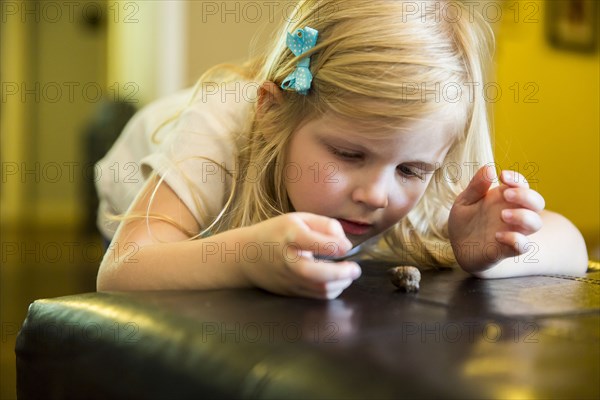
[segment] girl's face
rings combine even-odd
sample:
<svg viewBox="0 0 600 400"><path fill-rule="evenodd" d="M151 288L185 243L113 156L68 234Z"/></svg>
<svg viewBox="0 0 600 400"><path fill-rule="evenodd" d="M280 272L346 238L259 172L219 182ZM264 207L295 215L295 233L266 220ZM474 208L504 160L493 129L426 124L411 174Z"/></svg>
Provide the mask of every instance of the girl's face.
<svg viewBox="0 0 600 400"><path fill-rule="evenodd" d="M422 196L435 170L440 167L451 145L451 138L444 123L434 120L422 121L385 137L374 139L355 122L326 115L301 125L292 135L287 151L284 179L290 201L296 211L309 212L334 218L340 221L349 240L356 245L384 231L399 221L412 209Z"/></svg>

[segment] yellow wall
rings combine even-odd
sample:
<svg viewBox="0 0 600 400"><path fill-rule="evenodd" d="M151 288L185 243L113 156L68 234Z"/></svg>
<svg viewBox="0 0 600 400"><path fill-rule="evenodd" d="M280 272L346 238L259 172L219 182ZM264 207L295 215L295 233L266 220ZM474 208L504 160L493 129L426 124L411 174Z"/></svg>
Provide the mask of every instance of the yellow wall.
<svg viewBox="0 0 600 400"><path fill-rule="evenodd" d="M600 230L599 161L599 52L587 54L555 49L545 39L544 28L545 2L535 2L538 12L534 7L524 8L532 1L521 1L519 18L515 18L514 11L505 9L497 38L497 84L503 90L502 97L494 104L496 144L496 158L501 167L518 166L522 173L538 182L531 185L546 197L547 208L559 212L573 221L585 235L589 248L598 246L598 234ZM524 23L525 14L533 16L534 22ZM525 102L529 93L537 103ZM519 95L515 98L516 89L515 82L519 88Z"/></svg>
<svg viewBox="0 0 600 400"><path fill-rule="evenodd" d="M22 134L26 131L25 104L21 102L19 96L8 96L5 91L9 83L24 82L27 69L26 64L26 54L23 50L28 37L28 32L25 26L19 20L7 18L6 22L0 24L0 51L2 82L3 82L2 93L7 99L2 98L0 124L1 140L2 144L0 158L3 164L2 177L3 177L0 202L0 215L3 227L16 225L21 217L22 210L19 206L24 200L23 186L19 179L8 179L9 174L12 178L14 173L19 174L18 165L23 159L23 145ZM8 170L9 166L14 166L16 171Z"/></svg>

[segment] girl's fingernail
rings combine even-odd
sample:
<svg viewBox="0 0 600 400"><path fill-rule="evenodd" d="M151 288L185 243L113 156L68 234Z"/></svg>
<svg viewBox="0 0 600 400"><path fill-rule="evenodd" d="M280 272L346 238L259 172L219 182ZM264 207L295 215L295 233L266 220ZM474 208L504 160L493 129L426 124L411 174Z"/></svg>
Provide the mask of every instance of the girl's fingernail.
<svg viewBox="0 0 600 400"><path fill-rule="evenodd" d="M503 236L503 233L501 232L496 232L495 234L495 238L498 240L502 240Z"/></svg>
<svg viewBox="0 0 600 400"><path fill-rule="evenodd" d="M512 218L513 214L511 210L502 210L502 218L505 220L510 220Z"/></svg>
<svg viewBox="0 0 600 400"><path fill-rule="evenodd" d="M361 274L362 272L360 268L361 267L356 266L352 268L351 275L353 279L357 279Z"/></svg>
<svg viewBox="0 0 600 400"><path fill-rule="evenodd" d="M511 201L515 200L516 198L516 192L513 190L512 190L509 189L504 191L504 196L506 200Z"/></svg>

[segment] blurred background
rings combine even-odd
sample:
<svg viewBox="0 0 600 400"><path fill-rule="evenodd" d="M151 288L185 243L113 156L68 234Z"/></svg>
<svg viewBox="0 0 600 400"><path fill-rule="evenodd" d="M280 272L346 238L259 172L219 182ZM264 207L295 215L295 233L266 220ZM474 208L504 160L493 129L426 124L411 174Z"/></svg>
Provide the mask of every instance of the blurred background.
<svg viewBox="0 0 600 400"><path fill-rule="evenodd" d="M293 12L293 1L212 1L190 0L150 1L98 0L53 1L1 1L0 64L1 179L0 187L1 244L0 307L2 327L0 374L1 398L16 398L14 342L30 303L38 298L54 297L95 290L95 276L103 254L102 243L95 226L94 163L104 154L131 114L153 100L192 85L204 70L219 62L242 61L263 46L267 38ZM599 8L595 0L561 0L549 1L489 0L471 2L492 25L496 33L495 76L484 92L494 113L495 151L499 167L517 170L526 176L533 187L545 196L548 208L567 216L584 234L590 255L598 259L600 243L599 78L600 74L598 44Z"/></svg>

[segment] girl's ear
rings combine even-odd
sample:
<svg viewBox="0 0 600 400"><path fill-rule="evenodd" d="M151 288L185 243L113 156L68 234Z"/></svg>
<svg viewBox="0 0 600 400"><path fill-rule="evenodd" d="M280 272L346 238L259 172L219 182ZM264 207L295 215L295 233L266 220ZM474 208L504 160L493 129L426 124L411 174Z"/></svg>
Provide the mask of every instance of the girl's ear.
<svg viewBox="0 0 600 400"><path fill-rule="evenodd" d="M281 104L284 100L282 90L273 82L269 81L265 81L258 89L258 97L257 114L260 118L267 110L274 106Z"/></svg>

